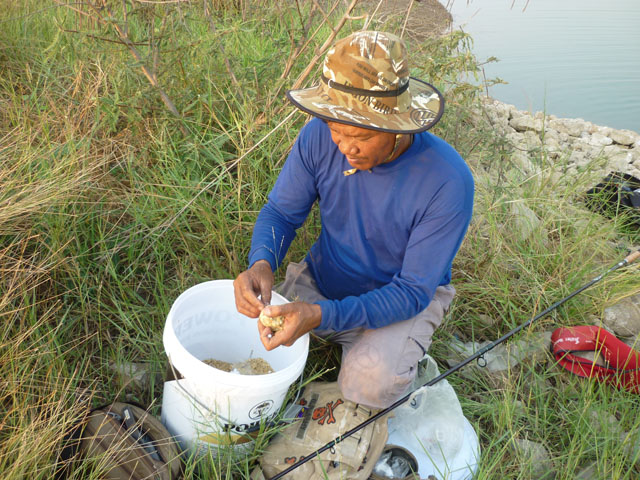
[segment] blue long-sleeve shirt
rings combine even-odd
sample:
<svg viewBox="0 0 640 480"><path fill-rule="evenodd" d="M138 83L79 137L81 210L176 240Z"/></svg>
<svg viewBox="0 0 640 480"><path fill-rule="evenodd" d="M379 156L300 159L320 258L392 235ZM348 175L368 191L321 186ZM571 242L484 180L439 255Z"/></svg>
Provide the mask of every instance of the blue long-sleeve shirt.
<svg viewBox="0 0 640 480"><path fill-rule="evenodd" d="M410 318L427 307L438 286L448 284L451 279L451 265L464 237L472 215L474 187L471 172L459 154L445 141L428 132L416 134L412 145L396 160L347 176L342 172L352 168L332 140L327 124L316 117L303 127L285 164L255 224L249 258L250 265L261 259L268 259L274 271L280 265L298 228L302 225L315 201L319 202L322 228L320 236L305 258L322 294L330 300L317 302L323 311L320 329L345 330L358 327L375 328Z"/></svg>

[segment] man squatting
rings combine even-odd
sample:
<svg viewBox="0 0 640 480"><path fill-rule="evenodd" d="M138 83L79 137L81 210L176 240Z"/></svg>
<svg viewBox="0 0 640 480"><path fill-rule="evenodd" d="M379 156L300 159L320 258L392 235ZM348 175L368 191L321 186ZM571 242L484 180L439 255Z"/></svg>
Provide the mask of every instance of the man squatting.
<svg viewBox="0 0 640 480"><path fill-rule="evenodd" d="M385 408L407 393L416 374L417 365L428 350L434 330L440 325L456 291L450 284L452 263L467 230L472 214L474 187L471 172L459 154L447 142L426 131L438 122L444 110L444 99L432 85L409 76L406 48L401 39L387 32L358 32L338 41L327 53L319 86L286 92L290 101L298 108L314 117L302 128L284 166L257 219L253 232L248 268L233 281L237 311L255 319L263 309L269 317L284 316L283 329L276 332L258 322L261 339L267 350L291 345L308 331L343 345L338 383L346 399L371 407ZM279 292L293 303L269 306L275 272L315 201L319 204L322 228L319 237L301 263L290 262Z"/></svg>

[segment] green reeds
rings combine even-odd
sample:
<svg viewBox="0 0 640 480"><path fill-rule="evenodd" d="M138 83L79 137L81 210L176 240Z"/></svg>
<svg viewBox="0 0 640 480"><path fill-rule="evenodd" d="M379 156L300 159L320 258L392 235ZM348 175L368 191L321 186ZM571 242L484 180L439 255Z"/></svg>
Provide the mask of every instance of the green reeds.
<svg viewBox="0 0 640 480"><path fill-rule="evenodd" d="M385 28L366 8L344 17L349 5L339 1L298 2L226 1L157 3L106 1L110 13L86 5L30 0L0 4L0 477L9 479L52 478L65 434L82 415L84 397L94 406L118 399L140 401L158 416L166 362L161 339L165 318L174 299L188 287L207 279L232 278L245 268L253 223L305 118L285 102L282 93L296 82L313 83L323 46L344 19L339 36L367 25ZM599 269L624 256L624 247L639 242L638 236L584 209L579 199L591 181L588 170L571 182L556 175L544 151L529 152L540 173L529 177L512 166L510 146L478 115L480 89L460 80L462 72L479 72L467 36L457 34L411 41L412 69L446 93L448 110L435 131L455 146L475 172L477 192L473 223L454 265L454 284L459 294L442 328L436 334L431 354L444 363L452 336L468 341L493 340L591 278ZM625 449L638 427L635 397L570 376L547 358L515 366L503 380L477 373L449 377L481 440L482 456L477 479L530 478L531 461L509 448L515 437L543 443L553 460L557 478L573 478L584 465L594 464L600 478L637 478L639 469ZM607 305L640 289L636 270L618 272L518 337L564 325L593 322ZM263 429L249 457L229 455L186 461L188 478L246 478L275 429ZM314 339L306 370L307 378L336 379L340 350ZM317 236L320 222L315 208L291 248L287 258L299 261ZM137 385L111 367L129 362L146 365L149 382ZM75 463L68 472L72 478L99 478L100 461ZM411 24L398 19L387 26L398 33ZM595 416L613 415L617 423L592 423Z"/></svg>

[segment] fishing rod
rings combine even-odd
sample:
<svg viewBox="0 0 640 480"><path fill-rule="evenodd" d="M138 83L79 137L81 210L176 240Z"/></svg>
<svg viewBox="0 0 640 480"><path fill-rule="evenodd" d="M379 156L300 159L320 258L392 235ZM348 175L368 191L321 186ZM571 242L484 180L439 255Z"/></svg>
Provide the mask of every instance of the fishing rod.
<svg viewBox="0 0 640 480"><path fill-rule="evenodd" d="M526 322L510 331L495 341L487 345L422 386L401 398L394 403L343 434L338 436L332 441L296 462L281 472L267 480L276 480L280 478L344 440L363 428L390 412L410 399L415 392L424 387L432 386L473 361L484 356L488 352L514 335L557 308L569 300L600 281L607 275L616 270L632 263L640 257L640 248L581 287L562 299L556 302Z"/></svg>

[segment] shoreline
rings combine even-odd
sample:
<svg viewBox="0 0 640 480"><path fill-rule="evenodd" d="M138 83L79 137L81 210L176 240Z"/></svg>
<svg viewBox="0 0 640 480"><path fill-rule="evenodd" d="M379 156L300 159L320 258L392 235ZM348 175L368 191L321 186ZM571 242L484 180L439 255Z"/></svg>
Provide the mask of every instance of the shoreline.
<svg viewBox="0 0 640 480"><path fill-rule="evenodd" d="M484 97L479 113L494 127L497 133L504 136L514 147L513 159L522 170L532 175L540 169L529 159L529 154L539 154L542 150L554 163L553 168L559 174L571 176L588 170L593 174L594 180L599 181L612 172L622 172L640 179L640 133L626 129L616 129L598 125L580 118L560 118L554 115L544 115L542 111L533 113L515 108L515 106L490 97Z"/></svg>

